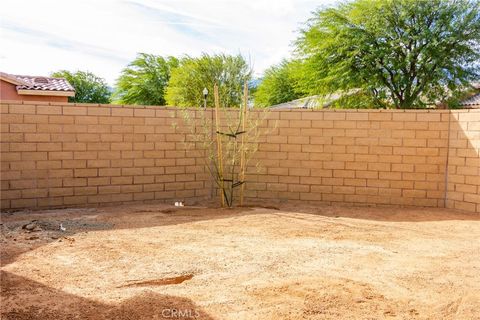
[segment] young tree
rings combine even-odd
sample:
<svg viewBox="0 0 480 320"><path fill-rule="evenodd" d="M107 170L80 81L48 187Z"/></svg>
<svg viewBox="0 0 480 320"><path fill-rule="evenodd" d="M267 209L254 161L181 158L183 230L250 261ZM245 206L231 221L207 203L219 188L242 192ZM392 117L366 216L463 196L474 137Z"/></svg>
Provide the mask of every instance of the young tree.
<svg viewBox="0 0 480 320"><path fill-rule="evenodd" d="M327 94L337 92L349 92L360 89L377 107L416 108L443 100L449 93L454 91L479 75L480 43L480 3L476 0L431 0L427 1L415 0L357 0L317 11L296 42L298 55L305 60L301 87L312 94Z"/></svg>
<svg viewBox="0 0 480 320"><path fill-rule="evenodd" d="M134 61L133 61L123 70L121 75L118 79L116 85L116 90L114 96L115 102L126 104L155 105L165 105L165 89L170 78L171 71L178 66L178 59L174 57L162 57L151 54L139 53Z"/></svg>
<svg viewBox="0 0 480 320"><path fill-rule="evenodd" d="M298 77L295 72L299 69L300 62L294 60L292 61L284 60L279 64L271 67L265 71L263 78L254 95L255 106L266 107L300 98L306 95L298 89Z"/></svg>
<svg viewBox="0 0 480 320"><path fill-rule="evenodd" d="M231 107L240 105L242 97L243 86L244 82L251 80L251 71L247 63L241 55L232 56L232 55L219 54L213 55L204 54L197 58L187 56L181 60L179 67L173 70L166 92L166 100L169 105L189 107L203 106L203 98L202 91L206 87L210 93L213 93L213 84L218 82L220 99L225 106ZM207 106L213 106L213 94L207 95Z"/></svg>
<svg viewBox="0 0 480 320"><path fill-rule="evenodd" d="M261 125L265 123L269 110L257 111L250 111L248 107L248 85L245 81L241 104L233 108L220 101L219 87L214 83L213 88L214 109L197 110L190 108L185 108L178 110L182 116L184 126L189 133L186 137L185 148L204 152L205 167L211 176L213 181L212 190L212 195L217 192L220 197L220 205L225 206L231 207L235 204L237 195L239 199L239 204L243 205L245 184L248 180L247 173L258 172L259 164L253 157L258 150L259 138L269 134L270 130ZM181 130L178 125L175 121L172 126L177 130Z"/></svg>
<svg viewBox="0 0 480 320"><path fill-rule="evenodd" d="M97 76L90 72L84 71L71 72L66 70L63 70L52 73L51 76L54 77L65 78L75 89L75 96L67 98L69 102L90 103L109 103L111 94L110 90L104 79Z"/></svg>

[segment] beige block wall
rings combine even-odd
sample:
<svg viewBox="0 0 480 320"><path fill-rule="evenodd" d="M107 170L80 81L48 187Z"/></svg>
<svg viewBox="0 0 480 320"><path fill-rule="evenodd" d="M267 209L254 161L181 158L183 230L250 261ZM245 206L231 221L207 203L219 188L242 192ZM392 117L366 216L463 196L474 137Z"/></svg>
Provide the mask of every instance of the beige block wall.
<svg viewBox="0 0 480 320"><path fill-rule="evenodd" d="M186 149L185 142L188 138L187 130L180 125L176 128L171 124L176 121L175 108L99 105L47 104L43 103L31 104L1 103L1 155L2 209L78 206L136 202L183 200L191 201L205 197L208 181L204 168L204 158L201 151Z"/></svg>
<svg viewBox="0 0 480 320"><path fill-rule="evenodd" d="M301 110L297 111L272 111L262 125L265 134L260 137L257 158L260 168L250 167L246 187L248 200L285 201L306 201L316 203L343 203L359 205L411 205L435 207L448 207L480 212L479 189L479 110L461 111L330 110L324 111ZM188 148L184 143L190 139L189 130L182 123L180 113L174 108L157 107L31 103L20 104L3 102L1 106L2 114L1 158L2 208L7 209L90 205L154 201L198 200L207 198L211 192L209 178L204 168L205 159L202 151ZM448 200L445 205L447 157L448 161Z"/></svg>
<svg viewBox="0 0 480 320"><path fill-rule="evenodd" d="M262 172L250 176L254 183L247 184L248 196L253 199L277 199L281 201L297 200L330 204L335 203L390 205L412 205L438 207L444 206L446 156L447 152L448 111L408 111L366 110L316 111L307 110L303 111L284 111L271 113L268 123L269 128L277 127L260 145L257 157L263 165Z"/></svg>
<svg viewBox="0 0 480 320"><path fill-rule="evenodd" d="M475 212L480 212L480 110L476 111L453 111L450 118L450 144L448 162L448 180L447 207L465 210Z"/></svg>

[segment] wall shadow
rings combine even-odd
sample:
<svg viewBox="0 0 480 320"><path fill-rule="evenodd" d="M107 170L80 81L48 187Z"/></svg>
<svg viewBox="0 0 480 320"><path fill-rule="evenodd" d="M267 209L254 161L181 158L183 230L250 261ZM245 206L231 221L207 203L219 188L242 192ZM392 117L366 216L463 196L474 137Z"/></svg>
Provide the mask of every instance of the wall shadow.
<svg viewBox="0 0 480 320"><path fill-rule="evenodd" d="M289 216L293 213L303 213L332 218L346 218L375 221L388 222L424 222L447 221L480 221L480 215L476 213L450 209L440 208L434 208L385 206L381 207L361 206L336 206L326 205L322 206L304 205L298 205L288 204L286 205L280 205L280 212L287 211ZM277 214L284 215L282 212Z"/></svg>
<svg viewBox="0 0 480 320"><path fill-rule="evenodd" d="M95 208L74 208L34 211L4 212L0 213L1 222L0 229L0 239L3 243L0 249L0 266L4 266L14 262L19 255L55 241L71 241L71 237L78 233L107 230L135 229L174 225L210 220L216 220L253 214L253 209L244 207L236 208L174 207L162 204L148 205L130 205ZM32 222L42 230L30 232L23 227ZM64 227L66 231L60 231L60 225Z"/></svg>
<svg viewBox="0 0 480 320"><path fill-rule="evenodd" d="M1 291L0 295L2 300L1 319L9 320L38 319L46 320L89 319L118 319L123 320L140 319L215 319L191 300L186 298L159 294L150 291L146 291L139 295L118 304L106 304L81 297L48 287L35 281L1 270Z"/></svg>
<svg viewBox="0 0 480 320"><path fill-rule="evenodd" d="M474 112L474 110L457 110L451 112L449 118L450 126L447 178L446 207L473 212L480 213L480 112Z"/></svg>
<svg viewBox="0 0 480 320"><path fill-rule="evenodd" d="M271 202L267 206L265 201L248 201L246 206L231 208L212 208L188 207L178 208L163 204L151 205L135 205L95 208L42 210L42 211L27 212L1 213L1 239L3 243L0 249L0 266L4 266L14 262L19 255L56 241L72 241L74 234L96 231L149 228L223 219L262 214L275 214L280 217L285 216L308 221L308 217L297 215L300 213L333 218L348 218L366 220L390 222L420 222L457 220L480 221L480 214L450 209L388 206L379 207L363 206L317 205L302 202L290 201L285 203ZM21 227L34 220L43 230L36 232L28 232ZM59 230L60 223L66 228L65 233ZM316 223L314 218L311 223Z"/></svg>

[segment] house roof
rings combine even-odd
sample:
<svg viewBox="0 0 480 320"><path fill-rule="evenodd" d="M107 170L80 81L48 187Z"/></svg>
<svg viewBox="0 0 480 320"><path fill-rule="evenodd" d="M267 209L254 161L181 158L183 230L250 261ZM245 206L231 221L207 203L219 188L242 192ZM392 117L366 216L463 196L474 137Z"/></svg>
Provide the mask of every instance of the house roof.
<svg viewBox="0 0 480 320"><path fill-rule="evenodd" d="M320 106L318 96L309 96L311 97L307 97L298 99L291 101L286 102L271 106L270 108L273 109L303 109L316 108Z"/></svg>
<svg viewBox="0 0 480 320"><path fill-rule="evenodd" d="M460 102L460 105L466 108L480 108L480 93L478 93L472 96L467 99Z"/></svg>
<svg viewBox="0 0 480 320"><path fill-rule="evenodd" d="M16 85L17 92L20 94L29 94L58 95L73 96L75 93L75 89L66 79L62 78L58 78L38 76L34 76L16 75L0 72L0 79Z"/></svg>
<svg viewBox="0 0 480 320"><path fill-rule="evenodd" d="M326 108L330 108L331 104L342 97L345 93L334 93L325 96L315 95L302 98L271 106L270 109L305 109ZM351 92L355 92L357 90L352 90Z"/></svg>

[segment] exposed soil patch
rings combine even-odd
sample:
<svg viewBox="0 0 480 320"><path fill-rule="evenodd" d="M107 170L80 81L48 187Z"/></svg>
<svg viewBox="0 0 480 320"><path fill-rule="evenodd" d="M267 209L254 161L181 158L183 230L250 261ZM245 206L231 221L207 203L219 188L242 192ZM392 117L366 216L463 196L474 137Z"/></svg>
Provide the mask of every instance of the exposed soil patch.
<svg viewBox="0 0 480 320"><path fill-rule="evenodd" d="M260 208L276 210L280 210L281 209L277 206L269 205L265 205L260 204L256 205L242 205L237 207L244 208Z"/></svg>
<svg viewBox="0 0 480 320"><path fill-rule="evenodd" d="M193 278L193 274L186 274L184 275L180 275L180 276L157 279L141 281L130 281L132 282L119 287L132 287L151 286L172 285L182 283Z"/></svg>
<svg viewBox="0 0 480 320"><path fill-rule="evenodd" d="M187 212L191 212L197 210L201 210L205 208L195 208L183 207L177 208L179 207L175 207L173 208L169 208L161 210L160 211L160 212L165 213L172 213ZM151 210L150 212L152 212Z"/></svg>
<svg viewBox="0 0 480 320"><path fill-rule="evenodd" d="M1 250L1 319L294 319L480 319L480 216L451 210L432 209L364 208L288 206L265 208L254 207L229 209L189 207L180 208L164 205L139 205L92 209L72 209L31 212L2 213L0 240Z"/></svg>

